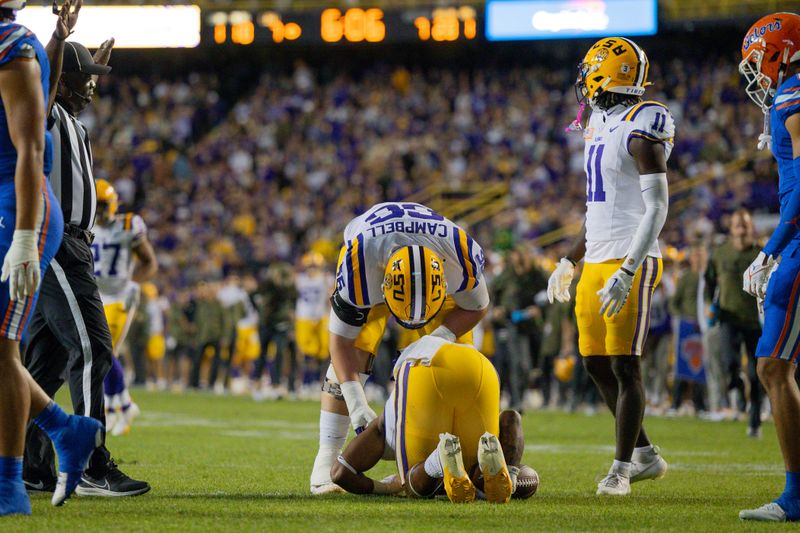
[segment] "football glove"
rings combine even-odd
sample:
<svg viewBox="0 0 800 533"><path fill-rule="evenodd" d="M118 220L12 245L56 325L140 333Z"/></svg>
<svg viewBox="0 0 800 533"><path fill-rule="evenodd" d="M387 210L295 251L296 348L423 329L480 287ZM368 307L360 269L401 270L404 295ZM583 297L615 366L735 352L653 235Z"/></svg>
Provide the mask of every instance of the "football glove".
<svg viewBox="0 0 800 533"><path fill-rule="evenodd" d="M604 287L597 294L600 298L600 314L610 318L619 313L626 301L631 289L633 280L633 276L620 268L608 279Z"/></svg>
<svg viewBox="0 0 800 533"><path fill-rule="evenodd" d="M376 413L369 407L363 387L359 381L347 381L339 385L347 406L352 427L357 434L364 430L371 421L377 418Z"/></svg>
<svg viewBox="0 0 800 533"><path fill-rule="evenodd" d="M547 295L548 299L551 304L556 300L560 302L568 302L570 299L570 287L574 276L575 264L564 256L559 262L548 281Z"/></svg>
<svg viewBox="0 0 800 533"><path fill-rule="evenodd" d="M761 251L745 272L743 276L743 291L759 299L764 299L769 279L772 273L777 266L776 260Z"/></svg>
<svg viewBox="0 0 800 533"><path fill-rule="evenodd" d="M0 281L9 283L9 292L11 301L17 301L34 295L39 286L41 276L40 269L40 261L37 244L38 238L38 230L14 230L12 241L4 259L0 277Z"/></svg>

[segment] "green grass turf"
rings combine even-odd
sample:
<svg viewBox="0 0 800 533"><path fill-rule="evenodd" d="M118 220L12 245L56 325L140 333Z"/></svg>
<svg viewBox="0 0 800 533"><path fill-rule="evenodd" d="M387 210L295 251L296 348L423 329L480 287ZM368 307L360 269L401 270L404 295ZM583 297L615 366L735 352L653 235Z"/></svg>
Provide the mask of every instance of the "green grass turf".
<svg viewBox="0 0 800 533"><path fill-rule="evenodd" d="M543 530L548 531L706 531L775 530L793 526L743 523L736 517L739 509L759 505L773 499L782 490L783 476L773 425L765 424L763 440L746 439L744 423L715 423L686 419L646 419L646 427L671 467L666 479L635 484L631 498L603 499L594 496L595 484L613 460L611 415L586 416L557 413L529 413L524 416L526 443L524 462L534 467L542 477L539 491L532 499L495 507L484 502L455 506L445 499L432 501L343 495L316 497L308 495L308 478L317 447L318 404L310 402L254 402L248 398L217 397L203 394L176 395L138 392L134 395L143 412L129 436L109 438L109 447L124 471L153 485L151 493L132 499L74 498L61 508L51 508L48 497L33 496L33 517L0 518L0 531L367 531ZM380 476L391 472L391 462L378 466Z"/></svg>

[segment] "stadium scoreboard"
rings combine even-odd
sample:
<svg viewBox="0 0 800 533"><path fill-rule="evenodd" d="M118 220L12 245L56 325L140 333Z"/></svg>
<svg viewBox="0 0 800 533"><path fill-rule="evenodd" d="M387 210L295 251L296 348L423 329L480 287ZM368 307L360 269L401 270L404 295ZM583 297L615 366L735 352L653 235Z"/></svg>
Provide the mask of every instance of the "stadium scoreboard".
<svg viewBox="0 0 800 533"><path fill-rule="evenodd" d="M303 43L312 44L442 42L466 41L475 40L482 32L482 14L475 7L468 5L449 6L399 10L393 10L374 7L356 7L346 8L332 7L294 13L271 10L259 11L208 11L203 13L201 42L214 45L238 45Z"/></svg>

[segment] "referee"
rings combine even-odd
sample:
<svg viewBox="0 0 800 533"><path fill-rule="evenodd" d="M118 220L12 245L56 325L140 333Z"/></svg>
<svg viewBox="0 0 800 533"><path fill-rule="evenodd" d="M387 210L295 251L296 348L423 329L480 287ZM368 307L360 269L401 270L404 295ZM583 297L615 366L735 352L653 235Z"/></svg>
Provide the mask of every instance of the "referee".
<svg viewBox="0 0 800 533"><path fill-rule="evenodd" d="M96 212L96 194L92 166L92 155L87 129L76 117L92 101L97 77L112 70L107 65L113 45L113 39L103 44L96 54L97 62L83 45L73 42L65 42L55 36L48 46L48 54L63 49L63 65L54 105L49 115L48 128L53 138L54 162L50 180L63 212L65 225L63 241L42 282L39 302L30 323L26 356L26 366L37 383L53 398L67 378L75 413L93 417L105 423L103 380L112 363L112 341L95 279L91 232ZM104 444L94 452L76 492L80 495L109 496L135 496L151 490L148 483L132 479L120 471ZM29 490L50 491L56 483L52 444L39 428L32 424L28 428L23 478Z"/></svg>

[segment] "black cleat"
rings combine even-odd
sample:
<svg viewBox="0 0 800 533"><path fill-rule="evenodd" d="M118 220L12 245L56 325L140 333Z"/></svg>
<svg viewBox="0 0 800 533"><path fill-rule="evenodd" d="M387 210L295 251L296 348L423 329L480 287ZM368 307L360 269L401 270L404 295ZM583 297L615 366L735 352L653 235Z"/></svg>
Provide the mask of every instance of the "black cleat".
<svg viewBox="0 0 800 533"><path fill-rule="evenodd" d="M55 492L56 484L56 479L46 480L48 481L39 480L25 479L24 483L26 491L30 494L51 493Z"/></svg>
<svg viewBox="0 0 800 533"><path fill-rule="evenodd" d="M123 473L113 461L109 461L108 470L104 476L96 478L84 473L80 482L76 490L76 495L83 496L115 497L136 496L147 493L151 488L147 482L135 480Z"/></svg>

